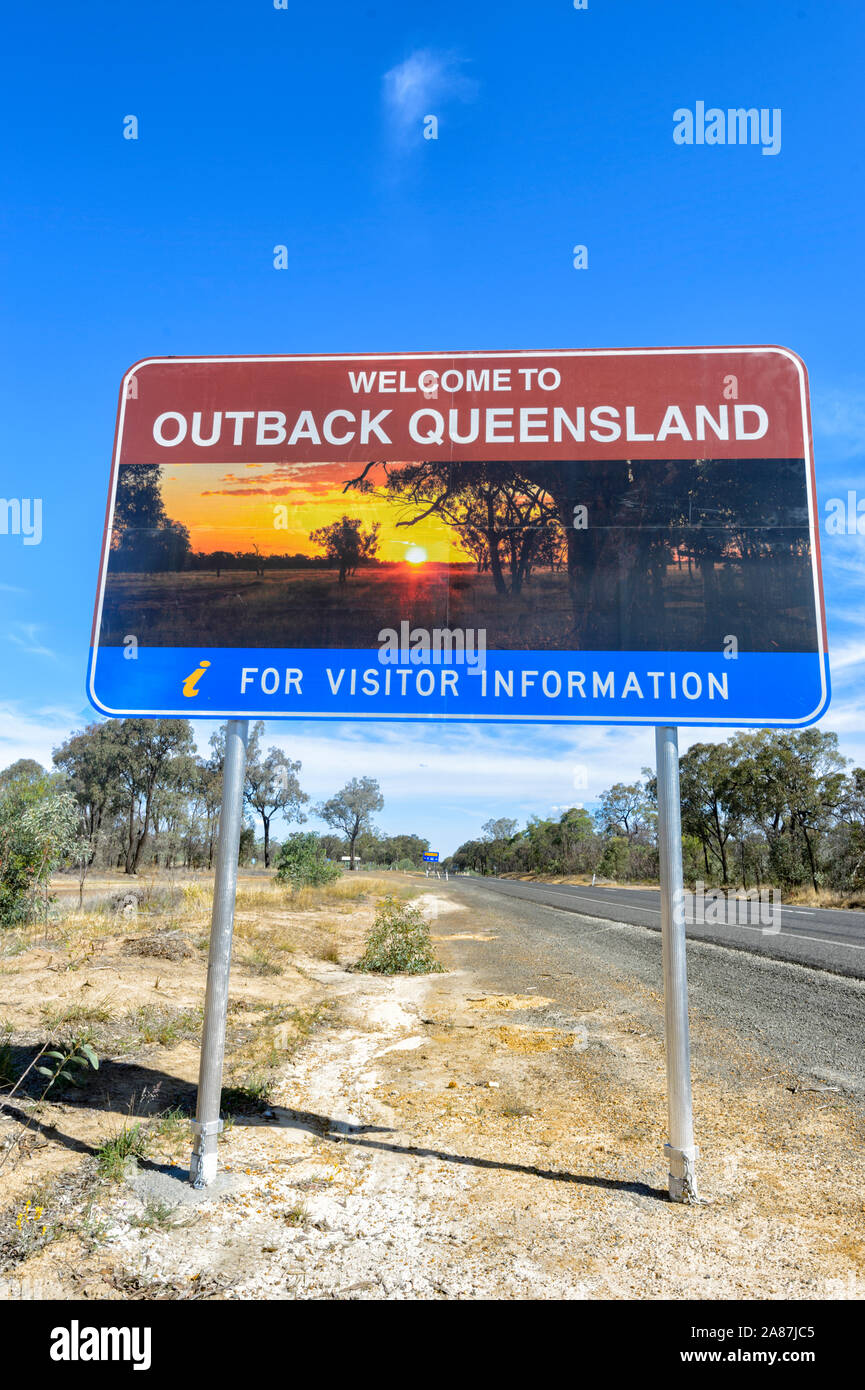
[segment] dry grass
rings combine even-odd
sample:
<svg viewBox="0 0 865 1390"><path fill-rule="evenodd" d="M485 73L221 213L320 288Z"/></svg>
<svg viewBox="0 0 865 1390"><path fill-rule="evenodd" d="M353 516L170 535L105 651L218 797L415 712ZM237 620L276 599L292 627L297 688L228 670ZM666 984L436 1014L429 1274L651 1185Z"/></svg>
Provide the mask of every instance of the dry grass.
<svg viewBox="0 0 865 1390"><path fill-rule="evenodd" d="M178 1007L167 1000L142 1004L131 1011L119 1013L111 995L92 1003L77 1000L43 1005L38 1012L49 1042L61 1042L68 1045L74 1042L86 1041L92 1044L100 1054L128 1057L154 1045L169 1048L186 1041L196 1041L200 1035L203 1015L202 1007Z"/></svg>
<svg viewBox="0 0 865 1390"><path fill-rule="evenodd" d="M136 933L153 936L155 932L177 931L180 924L192 927L209 923L213 895L211 882L172 884L161 883L151 875L138 878L115 877L99 879L100 898L79 908L62 877L52 880L51 889L59 898L52 906L48 923L38 919L0 932L0 958L11 958L35 947L62 952L66 958L63 969L76 969L89 963L121 931L128 937ZM111 901L127 891L140 897L137 911L125 912L113 906Z"/></svg>
<svg viewBox="0 0 865 1390"><path fill-rule="evenodd" d="M499 875L502 879L510 879L516 881L571 885L588 887L595 886L628 890L658 889L659 885L657 880L645 879L622 882L597 874L594 886L591 873L551 874L540 872L505 872Z"/></svg>
<svg viewBox="0 0 865 1390"><path fill-rule="evenodd" d="M158 1045L162 1047L172 1047L182 1041L197 1040L200 1036L203 1017L203 1007L181 1009L167 1005L142 1005L122 1021L124 1032L120 1044L125 1052L134 1052L145 1046Z"/></svg>
<svg viewBox="0 0 865 1390"><path fill-rule="evenodd" d="M21 1239L15 1222L26 1199L34 1201L34 1182L75 1186L58 1227L86 1257L105 1246L99 1231L109 1221L106 1183L124 1172L126 1162L144 1153L155 1162L184 1162L190 1147L189 1119L194 1103L213 885L203 877L187 881L131 880L114 873L99 876L100 902L91 890L79 910L73 884L64 883L53 919L0 933L0 1018L0 1082L8 1092L38 1047L62 1049L84 1040L93 1047L101 1065L84 1099L59 1087L40 1099L41 1082L25 1080L18 1099L28 1121L0 1115L0 1145L4 1194L0 1207L0 1247L4 1221L9 1213L16 1246L12 1262L21 1269L43 1244ZM405 876L352 876L296 894L270 877L240 874L226 1049L224 1113L260 1113L275 1091L282 1069L320 1021L329 990L315 963L354 960L383 888L410 898L417 890ZM45 1137L55 1130L78 1141L82 1149L65 1148ZM229 1123L220 1143L233 1147ZM137 902L131 911L116 907L125 899ZM103 1287L94 1272L93 1289Z"/></svg>
<svg viewBox="0 0 865 1390"><path fill-rule="evenodd" d="M295 891L273 880L239 892L237 900L238 914L235 923L236 963L255 975L280 974L289 966L289 958L297 954L337 964L341 961L339 944L340 920L355 914L358 909L372 904L385 893L404 899L416 894L415 886L357 874L317 887L308 887Z"/></svg>
<svg viewBox="0 0 865 1390"><path fill-rule="evenodd" d="M183 931L208 932L214 894L211 878L178 884L161 882L152 875L129 879L122 875L98 881L102 898L79 909L68 891L61 891L46 928L44 921L36 921L0 932L0 959L13 957L36 947L64 954L63 969L74 970L98 957L106 944L115 940L120 929L126 938L149 937ZM240 879L236 898L237 934L244 936L243 914L280 911L314 914L320 911L351 912L358 904L389 894L406 899L418 891L408 883L355 873L318 887L305 887L296 892L272 878ZM137 911L125 912L112 906L112 901L127 891L140 897ZM295 941L273 939L280 925L270 920L265 930L278 949L293 950ZM68 882L52 883L52 891L69 888ZM201 944L201 935L189 938Z"/></svg>
<svg viewBox="0 0 865 1390"><path fill-rule="evenodd" d="M293 912L306 912L329 908L350 908L369 897L377 897L394 890L388 880L356 874L344 876L328 884L304 887L293 892L288 885L279 883L274 879L251 888L240 888L237 893L236 906L239 912L262 908L287 907Z"/></svg>
<svg viewBox="0 0 865 1390"><path fill-rule="evenodd" d="M82 1025L102 1024L110 1022L114 1015L109 996L101 1001L90 1003L79 1001L73 1001L67 1004L51 1004L43 1005L40 1010L42 1020L47 1030L52 1034L68 1027L76 1027Z"/></svg>
<svg viewBox="0 0 865 1390"><path fill-rule="evenodd" d="M801 887L787 890L782 893L782 902L812 907L836 909L865 909L865 891L846 893L824 888L815 891L812 887Z"/></svg>
<svg viewBox="0 0 865 1390"><path fill-rule="evenodd" d="M262 976L274 976L283 974L283 965L278 961L276 952L266 947L256 946L245 956L243 963L251 974Z"/></svg>
<svg viewBox="0 0 865 1390"><path fill-rule="evenodd" d="M328 1005L321 1002L306 1010L288 1005L254 1005L250 1008L245 1001L235 1001L229 1010L229 1037L231 1045L231 1062L227 1069L223 1092L223 1110L228 1113L261 1109L268 1103L278 1070L285 1064L324 1017Z"/></svg>

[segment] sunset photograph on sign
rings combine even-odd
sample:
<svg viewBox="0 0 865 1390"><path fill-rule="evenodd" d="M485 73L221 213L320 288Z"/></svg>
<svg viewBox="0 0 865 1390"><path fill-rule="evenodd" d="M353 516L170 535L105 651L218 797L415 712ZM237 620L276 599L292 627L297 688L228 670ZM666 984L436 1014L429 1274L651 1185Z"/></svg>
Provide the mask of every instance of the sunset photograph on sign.
<svg viewBox="0 0 865 1390"><path fill-rule="evenodd" d="M248 464L242 472L219 464L121 465L117 485L101 633L102 644L118 646L132 629L144 646L185 646L201 640L219 647L374 648L382 630L404 623L426 630L442 626L484 631L488 648L504 650L720 650L731 632L744 652L813 652L817 620L804 459L636 459L611 461L463 462L327 463Z"/></svg>

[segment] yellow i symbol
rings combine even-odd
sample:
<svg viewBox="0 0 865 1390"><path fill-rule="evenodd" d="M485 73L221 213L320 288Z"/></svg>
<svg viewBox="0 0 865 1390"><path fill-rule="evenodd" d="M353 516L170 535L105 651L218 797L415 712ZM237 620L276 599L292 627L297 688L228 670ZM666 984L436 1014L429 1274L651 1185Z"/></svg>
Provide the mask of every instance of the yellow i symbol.
<svg viewBox="0 0 865 1390"><path fill-rule="evenodd" d="M197 686L201 678L207 669L211 664L209 660L202 660L197 668L184 679L182 690L184 697L191 698L198 694Z"/></svg>

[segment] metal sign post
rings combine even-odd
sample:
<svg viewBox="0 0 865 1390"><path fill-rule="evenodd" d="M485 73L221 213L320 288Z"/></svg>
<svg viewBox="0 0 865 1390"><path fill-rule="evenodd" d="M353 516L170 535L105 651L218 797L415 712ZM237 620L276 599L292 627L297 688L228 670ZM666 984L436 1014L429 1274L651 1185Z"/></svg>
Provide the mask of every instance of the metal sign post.
<svg viewBox="0 0 865 1390"><path fill-rule="evenodd" d="M664 1148L669 1165L668 1189L671 1200L685 1203L698 1201L691 1081L681 828L678 741L676 726L656 726L656 754L663 966L668 1117L668 1140Z"/></svg>
<svg viewBox="0 0 865 1390"><path fill-rule="evenodd" d="M193 1127L195 1138L190 1164L190 1180L195 1188L207 1187L217 1175L217 1136L223 1125L219 1117L225 1044L226 1024L240 834L242 825L243 795L249 726L247 719L229 720L226 729L222 802L215 871L214 892L196 1113Z"/></svg>

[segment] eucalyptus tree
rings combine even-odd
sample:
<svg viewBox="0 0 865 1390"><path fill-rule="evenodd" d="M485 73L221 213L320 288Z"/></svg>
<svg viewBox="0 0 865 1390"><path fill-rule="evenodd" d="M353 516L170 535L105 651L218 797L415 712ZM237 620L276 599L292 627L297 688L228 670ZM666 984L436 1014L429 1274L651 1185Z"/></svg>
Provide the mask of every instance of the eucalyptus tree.
<svg viewBox="0 0 865 1390"><path fill-rule="evenodd" d="M369 777L351 779L336 795L316 807L317 814L335 830L341 831L348 843L351 869L355 868L355 847L359 836L364 832L372 832L372 817L385 806L378 781Z"/></svg>
<svg viewBox="0 0 865 1390"><path fill-rule="evenodd" d="M194 742L190 724L187 720L130 718L111 722L108 746L112 777L118 785L118 799L125 823L123 862L125 873L132 875L138 871L151 827L154 798L159 788L175 781L178 770L175 761L194 754Z"/></svg>
<svg viewBox="0 0 865 1390"><path fill-rule="evenodd" d="M745 815L746 789L734 748L726 744L694 744L680 760L680 784L682 827L684 832L696 836L702 846L707 874L711 874L713 866L717 866L724 885L729 881L729 841L736 836Z"/></svg>
<svg viewBox="0 0 865 1390"><path fill-rule="evenodd" d="M244 796L246 804L260 816L262 823L265 868L270 866L270 833L272 820L277 814L287 821L305 822L306 818L302 808L310 799L302 790L296 774L301 770L301 762L292 760L278 748L272 746L264 756L260 748L260 740L264 730L264 723L260 721L254 725L249 741Z"/></svg>
<svg viewBox="0 0 865 1390"><path fill-rule="evenodd" d="M82 731L72 734L53 754L53 761L78 803L81 822L81 835L87 846L81 865L81 889L87 871L92 865L101 842L111 829L113 814L118 808L121 796L121 789L117 771L117 757L114 722L97 720Z"/></svg>

